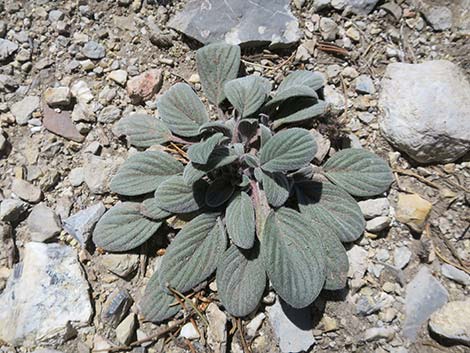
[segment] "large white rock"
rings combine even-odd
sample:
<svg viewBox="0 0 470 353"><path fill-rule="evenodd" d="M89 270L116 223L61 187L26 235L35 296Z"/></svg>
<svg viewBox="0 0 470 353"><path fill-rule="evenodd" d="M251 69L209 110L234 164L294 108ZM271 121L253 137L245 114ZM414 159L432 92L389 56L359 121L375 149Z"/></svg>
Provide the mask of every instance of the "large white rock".
<svg viewBox="0 0 470 353"><path fill-rule="evenodd" d="M431 61L420 64L393 63L388 66L382 81L382 90L380 95L379 104L383 114L380 118L380 125L382 132L389 142L418 162L425 163L435 162L442 163L452 162L464 155L470 150L470 83L465 79L465 75L454 63L443 61Z"/></svg>
<svg viewBox="0 0 470 353"><path fill-rule="evenodd" d="M88 324L93 313L88 292L89 287L73 248L58 244L49 244L30 242L25 245L23 262L16 266L0 299L0 339L14 345L31 346L46 341L60 342L74 329Z"/></svg>

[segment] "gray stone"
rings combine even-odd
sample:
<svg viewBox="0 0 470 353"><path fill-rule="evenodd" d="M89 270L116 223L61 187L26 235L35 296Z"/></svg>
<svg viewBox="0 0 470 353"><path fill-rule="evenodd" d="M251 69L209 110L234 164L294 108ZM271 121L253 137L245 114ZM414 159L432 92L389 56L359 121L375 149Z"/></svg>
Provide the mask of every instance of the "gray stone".
<svg viewBox="0 0 470 353"><path fill-rule="evenodd" d="M109 184L111 179L116 172L119 166L122 162L122 159L103 158L98 156L92 155L88 155L88 159L87 157L84 164L84 180L86 184L90 190L93 194L102 194L109 191Z"/></svg>
<svg viewBox="0 0 470 353"><path fill-rule="evenodd" d="M10 110L15 118L17 124L22 125L26 125L28 121L31 117L32 113L39 108L40 98L36 96L26 96L20 101L13 104L10 108Z"/></svg>
<svg viewBox="0 0 470 353"><path fill-rule="evenodd" d="M470 285L470 276L462 270L458 269L455 267L448 264L442 264L441 267L441 271L443 275L444 276L454 281L466 286Z"/></svg>
<svg viewBox="0 0 470 353"><path fill-rule="evenodd" d="M348 277L356 279L361 279L364 275L367 269L367 262L368 252L362 247L357 245L353 245L351 249L347 251L348 258L349 262L349 268Z"/></svg>
<svg viewBox="0 0 470 353"><path fill-rule="evenodd" d="M126 277L132 273L138 268L139 262L139 256L135 254L121 254L115 253L117 254L106 254L100 257L102 264L111 272L121 277Z"/></svg>
<svg viewBox="0 0 470 353"><path fill-rule="evenodd" d="M95 225L104 213L105 213L106 209L103 203L100 202L96 204L78 212L63 221L63 228L79 242L83 246L85 246L93 230Z"/></svg>
<svg viewBox="0 0 470 353"><path fill-rule="evenodd" d="M111 105L102 109L98 116L98 122L103 123L112 123L119 119L121 114L121 110L117 107L113 105Z"/></svg>
<svg viewBox="0 0 470 353"><path fill-rule="evenodd" d="M51 10L48 15L48 18L50 22L56 22L64 19L65 18L65 14L60 10Z"/></svg>
<svg viewBox="0 0 470 353"><path fill-rule="evenodd" d="M182 326L179 336L188 339L197 339L201 336L200 335L199 333L191 322L189 322Z"/></svg>
<svg viewBox="0 0 470 353"><path fill-rule="evenodd" d="M7 32L7 23L5 21L1 20L0 21L0 38L4 38Z"/></svg>
<svg viewBox="0 0 470 353"><path fill-rule="evenodd" d="M16 266L0 299L0 339L14 345L21 345L25 347L35 346L46 341L59 344L68 338L70 333L77 328L87 325L93 313L88 292L89 287L73 248L64 245L30 242L25 245L23 262Z"/></svg>
<svg viewBox="0 0 470 353"><path fill-rule="evenodd" d="M68 177L72 186L78 187L79 186L83 183L84 179L84 171L82 167L78 167L71 170Z"/></svg>
<svg viewBox="0 0 470 353"><path fill-rule="evenodd" d="M274 305L266 307L267 315L278 341L281 352L296 352L307 351L315 342L312 332L312 318L310 310L298 309L293 308L284 303L281 303L279 298L274 304Z"/></svg>
<svg viewBox="0 0 470 353"><path fill-rule="evenodd" d="M15 78L11 76L2 74L0 74L0 91L11 92L15 91L19 86L19 85Z"/></svg>
<svg viewBox="0 0 470 353"><path fill-rule="evenodd" d="M60 223L58 217L53 210L47 207L45 203L40 203L33 207L31 212L27 220L28 227L31 234L31 238L33 241L44 242L54 237L59 234L61 230Z"/></svg>
<svg viewBox="0 0 470 353"><path fill-rule="evenodd" d="M71 93L69 87L55 87L53 88L48 88L44 93L44 98L46 102L50 107L55 108L67 107L71 102Z"/></svg>
<svg viewBox="0 0 470 353"><path fill-rule="evenodd" d="M120 70L115 70L109 73L108 78L113 81L117 83L122 86L124 86L127 81L127 73L125 70L119 69Z"/></svg>
<svg viewBox="0 0 470 353"><path fill-rule="evenodd" d="M226 327L227 321L227 317L225 313L219 309L215 303L210 303L207 308L206 312L206 316L209 323L209 326L207 330L207 343L214 353L225 353L227 344L227 331Z"/></svg>
<svg viewBox="0 0 470 353"><path fill-rule="evenodd" d="M384 230L390 226L390 222L391 220L390 218L385 216L380 216L382 217L377 217L370 220L366 222L366 230L373 233L379 232Z"/></svg>
<svg viewBox="0 0 470 353"><path fill-rule="evenodd" d="M453 14L451 9L447 6L441 6L428 0L413 0L422 13L428 22L434 30L439 31L447 30L451 28L453 24Z"/></svg>
<svg viewBox="0 0 470 353"><path fill-rule="evenodd" d="M322 17L320 20L319 27L320 25L320 31L324 40L329 41L334 41L338 33L338 26L335 21L327 17Z"/></svg>
<svg viewBox="0 0 470 353"><path fill-rule="evenodd" d="M106 54L106 51L104 46L94 41L88 41L84 46L82 50L83 55L90 59L98 60L104 58Z"/></svg>
<svg viewBox="0 0 470 353"><path fill-rule="evenodd" d="M430 330L439 336L444 338L454 344L462 344L470 347L470 299L450 302L434 313L432 315L429 322L429 326Z"/></svg>
<svg viewBox="0 0 470 353"><path fill-rule="evenodd" d="M448 300L448 292L439 281L432 276L431 272L428 268L423 266L408 285L406 287L405 310L405 320L403 326L403 336L411 341L415 341L419 331L422 326L434 312L443 306Z"/></svg>
<svg viewBox="0 0 470 353"><path fill-rule="evenodd" d="M406 246L402 246L400 247L396 247L394 251L394 264L396 268L401 269L402 269L409 263L412 253Z"/></svg>
<svg viewBox="0 0 470 353"><path fill-rule="evenodd" d="M24 200L32 203L36 203L40 201L42 197L42 193L41 189L30 183L26 181L21 179L15 178L12 183L12 192L20 198Z"/></svg>
<svg viewBox="0 0 470 353"><path fill-rule="evenodd" d="M92 101L93 99L93 95L90 89L85 81L81 80L79 80L72 85L70 90L73 97L75 97L78 102L84 105Z"/></svg>
<svg viewBox="0 0 470 353"><path fill-rule="evenodd" d="M378 198L376 199L371 199L363 201L358 202L360 208L363 214L366 219L371 219L377 217L384 216L388 216L390 211L390 206L389 202L387 198Z"/></svg>
<svg viewBox="0 0 470 353"><path fill-rule="evenodd" d="M105 302L101 316L101 319L113 327L116 328L119 324L124 318L132 305L133 301L126 289L120 289L118 288L111 293Z"/></svg>
<svg viewBox="0 0 470 353"><path fill-rule="evenodd" d="M346 6L346 10L358 15L364 15L364 16L372 12L379 0L341 0L344 1Z"/></svg>
<svg viewBox="0 0 470 353"><path fill-rule="evenodd" d="M418 162L427 163L435 162L444 163L451 162L459 158L468 152L470 148L470 83L466 80L465 75L456 65L448 61L431 61L420 64L412 64L396 63L388 65L382 84L382 90L379 101L379 105L383 112L379 121L382 132L389 142Z"/></svg>
<svg viewBox="0 0 470 353"><path fill-rule="evenodd" d="M374 84L370 76L366 75L359 75L355 80L355 88L356 92L364 94L373 94L376 92Z"/></svg>
<svg viewBox="0 0 470 353"><path fill-rule="evenodd" d="M134 338L137 324L136 315L133 313L131 313L117 326L116 331L116 337L119 342L124 345L128 345L133 339Z"/></svg>
<svg viewBox="0 0 470 353"><path fill-rule="evenodd" d="M389 340L394 337L395 332L393 328L391 327L374 327L366 330L364 334L364 341L368 342L373 341L384 338L388 340Z"/></svg>
<svg viewBox="0 0 470 353"><path fill-rule="evenodd" d="M263 312L259 312L246 326L246 334L250 337L255 337L256 334L258 330L261 326L266 316Z"/></svg>
<svg viewBox="0 0 470 353"><path fill-rule="evenodd" d="M26 212L28 208L28 204L20 200L14 199L4 199L0 204L0 221L15 222L19 220L22 215Z"/></svg>
<svg viewBox="0 0 470 353"><path fill-rule="evenodd" d="M250 46L257 46L269 44L273 47L293 45L300 39L299 23L289 9L290 0L256 0L252 1L234 0L229 2L225 0L209 0L202 5L199 0L191 0L185 5L184 9L175 15L169 22L169 26L204 44L220 41L224 41L231 44L238 44Z"/></svg>
<svg viewBox="0 0 470 353"><path fill-rule="evenodd" d="M4 39L0 38L0 62L8 59L18 50L18 46L17 44L6 39Z"/></svg>

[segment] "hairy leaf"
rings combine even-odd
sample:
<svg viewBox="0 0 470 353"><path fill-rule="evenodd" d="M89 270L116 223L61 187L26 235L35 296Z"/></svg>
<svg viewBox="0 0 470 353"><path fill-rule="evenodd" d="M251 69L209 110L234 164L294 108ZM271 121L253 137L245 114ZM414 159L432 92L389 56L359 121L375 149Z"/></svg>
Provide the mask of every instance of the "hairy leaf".
<svg viewBox="0 0 470 353"><path fill-rule="evenodd" d="M313 72L305 70L299 70L293 72L286 77L281 83L278 88L277 93L282 92L294 86L307 86L315 91L323 87L324 83L324 79L322 74L317 72Z"/></svg>
<svg viewBox="0 0 470 353"><path fill-rule="evenodd" d="M190 146L187 152L189 158L192 162L200 164L206 164L211 154L216 146L226 138L222 133L216 133L204 141Z"/></svg>
<svg viewBox="0 0 470 353"><path fill-rule="evenodd" d="M179 291L184 292L189 290L210 276L215 270L226 249L227 241L226 237L218 221L219 213L205 213L195 218L187 224L179 233L167 249L162 261L161 267L159 271L159 278L162 285L167 285Z"/></svg>
<svg viewBox="0 0 470 353"><path fill-rule="evenodd" d="M160 117L164 123L168 126L170 130L176 134L187 137L195 136L199 135L199 127L210 120L203 104L190 86L184 83L177 83L164 94L157 102L157 107Z"/></svg>
<svg viewBox="0 0 470 353"><path fill-rule="evenodd" d="M226 226L228 234L235 245L245 249L249 249L253 247L255 236L255 221L254 208L250 196L244 192L239 192L230 203L226 210Z"/></svg>
<svg viewBox="0 0 470 353"><path fill-rule="evenodd" d="M182 164L170 155L166 153L158 151L144 151L146 152L137 153L128 158L121 167L110 183L110 187L112 191L122 195L129 196L141 195L147 193L155 191L160 184L172 176L182 172L184 168Z"/></svg>
<svg viewBox="0 0 470 353"><path fill-rule="evenodd" d="M200 78L201 84L205 94L211 103L218 105L225 99L224 90L224 86L227 81L235 79L238 73L240 62L241 54L239 46L230 45L225 43L214 43L201 48L196 53L196 59L198 71Z"/></svg>
<svg viewBox="0 0 470 353"><path fill-rule="evenodd" d="M108 211L104 215L99 221L96 226L93 233L93 241L97 246L109 251L125 251L133 249L139 246L151 237L155 233L162 223L151 220L147 218L140 213L140 203L124 202L114 206Z"/></svg>
<svg viewBox="0 0 470 353"><path fill-rule="evenodd" d="M150 199L147 199L142 202L140 210L141 214L153 220L160 220L165 219L171 216L173 214L172 213L158 207L157 199L153 198L148 198Z"/></svg>
<svg viewBox="0 0 470 353"><path fill-rule="evenodd" d="M183 172L183 177L185 182L190 185L201 179L205 175L210 172L214 170L230 164L237 160L238 156L232 153L228 148L224 147L216 147L213 152L209 158L208 163L205 165L196 164L191 162L186 165Z"/></svg>
<svg viewBox="0 0 470 353"><path fill-rule="evenodd" d="M251 140L256 134L258 130L259 123L257 119L244 119L239 122L238 127L238 132L239 140L243 143L245 143ZM244 147L243 145L242 143L242 147Z"/></svg>
<svg viewBox="0 0 470 353"><path fill-rule="evenodd" d="M232 136L232 130L230 127L223 123L218 121L210 121L206 123L205 123L200 126L199 131L201 133L208 131L216 132L220 132L224 134L225 136L230 137Z"/></svg>
<svg viewBox="0 0 470 353"><path fill-rule="evenodd" d="M348 257L345 249L336 235L326 226L319 223L313 222L312 230L316 232L319 238L321 238L325 255L326 269L326 277L324 289L329 290L338 290L343 288L346 286L349 267Z"/></svg>
<svg viewBox="0 0 470 353"><path fill-rule="evenodd" d="M284 174L280 173L276 173L262 172L262 178L263 188L265 192L268 203L274 207L279 207L283 205L287 200L289 196L290 192L290 188L288 179Z"/></svg>
<svg viewBox="0 0 470 353"><path fill-rule="evenodd" d="M273 129L276 129L281 126L285 124L291 123L295 123L311 119L314 117L324 114L326 112L328 105L326 102L319 100L321 101L315 101L315 103L310 103L308 107L301 109L291 113L286 112L288 111L283 111L278 114L283 116L277 119L273 122Z"/></svg>
<svg viewBox="0 0 470 353"><path fill-rule="evenodd" d="M279 210L270 212L265 223L261 246L261 253L265 268L272 285L281 298L294 308L304 308L313 302L319 294L325 282L325 269L324 254L321 241L311 230L311 225L297 211L286 208L280 208Z"/></svg>
<svg viewBox="0 0 470 353"><path fill-rule="evenodd" d="M207 187L207 183L201 180L191 185L189 185L184 181L182 176L174 176L163 182L158 188L155 193L155 197L158 207L173 213L187 213L195 211L201 208L205 205L204 200Z"/></svg>
<svg viewBox="0 0 470 353"><path fill-rule="evenodd" d="M271 84L267 79L256 76L247 76L226 82L224 88L224 92L227 98L234 107L240 114L242 118L246 117L256 112L264 103L271 89Z"/></svg>
<svg viewBox="0 0 470 353"><path fill-rule="evenodd" d="M162 144L169 141L171 136L171 132L165 124L161 120L151 116L143 114L134 114L130 116L120 119L116 126L116 130L119 135L125 135L130 144L137 147L149 147L158 144Z"/></svg>
<svg viewBox="0 0 470 353"><path fill-rule="evenodd" d="M291 86L281 91L278 90L277 94L268 102L267 106L270 107L277 106L281 103L289 99L299 97L308 97L312 99L318 99L317 93L311 88L307 86L301 85L294 85L296 86Z"/></svg>
<svg viewBox="0 0 470 353"><path fill-rule="evenodd" d="M142 300L139 305L141 313L147 320L158 323L163 321L173 316L181 309L181 305L179 305L174 296L165 291L160 284L158 276L158 272L153 274L146 287Z"/></svg>
<svg viewBox="0 0 470 353"><path fill-rule="evenodd" d="M266 171L273 172L283 172L301 168L307 165L313 158L317 150L316 142L308 130L297 128L292 128L280 132L274 135L260 150L260 156L261 168Z"/></svg>
<svg viewBox="0 0 470 353"><path fill-rule="evenodd" d="M329 228L343 242L352 242L359 238L364 231L365 227L365 221L362 213L356 201L347 193L342 189L330 183L320 183L312 181L304 181L296 184L296 192L300 211L308 218Z"/></svg>
<svg viewBox="0 0 470 353"><path fill-rule="evenodd" d="M216 278L219 296L221 301L225 307L232 315L240 317L248 315L255 310L261 299L266 285L266 274L259 253L259 246L255 246L252 250L242 250L233 244L224 254L220 264L217 269Z"/></svg>
<svg viewBox="0 0 470 353"><path fill-rule="evenodd" d="M325 176L331 181L345 190L350 194L354 196L365 197L373 196L384 192L388 189L393 180L393 176L390 168L385 161L373 153L362 149L354 149L352 148L339 151L332 156L324 165Z"/></svg>
<svg viewBox="0 0 470 353"><path fill-rule="evenodd" d="M260 124L260 144L262 148L268 141L272 136L271 130L266 126L262 124Z"/></svg>
<svg viewBox="0 0 470 353"><path fill-rule="evenodd" d="M219 178L209 185L208 190L207 188L205 199L205 203L210 207L214 208L220 206L230 199L234 191L234 187L231 183L229 179Z"/></svg>

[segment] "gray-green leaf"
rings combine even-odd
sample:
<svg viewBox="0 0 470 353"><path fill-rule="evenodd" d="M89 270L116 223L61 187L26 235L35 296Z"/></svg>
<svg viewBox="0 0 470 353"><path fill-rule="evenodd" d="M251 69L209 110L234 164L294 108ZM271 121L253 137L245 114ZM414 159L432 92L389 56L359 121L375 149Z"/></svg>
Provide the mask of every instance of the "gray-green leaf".
<svg viewBox="0 0 470 353"><path fill-rule="evenodd" d="M266 220L263 232L261 247L261 253L267 274L275 290L281 298L294 308L304 308L313 302L319 294L325 282L325 265L324 254L321 242L311 230L311 225L297 211L286 208L281 208L276 211L271 211Z"/></svg>
<svg viewBox="0 0 470 353"><path fill-rule="evenodd" d="M275 135L260 149L260 156L261 168L266 171L273 172L283 172L298 169L307 165L314 157L317 150L317 146L315 140L308 130L297 128L293 128L279 132Z"/></svg>
<svg viewBox="0 0 470 353"><path fill-rule="evenodd" d="M239 192L230 203L226 210L226 226L228 234L235 245L245 249L249 249L253 247L255 236L255 218L253 205L250 196L244 192Z"/></svg>
<svg viewBox="0 0 470 353"><path fill-rule="evenodd" d="M114 206L108 211L104 215L99 221L96 226L93 233L93 241L97 246L109 251L126 251L136 248L150 238L155 233L162 223L151 220L147 218L140 213L140 203L124 202Z"/></svg>
<svg viewBox="0 0 470 353"><path fill-rule="evenodd" d="M305 70L297 70L288 75L281 83L278 88L277 92L279 93L285 91L290 88L294 86L306 86L316 91L321 88L324 84L324 79L322 74L317 72L313 72Z"/></svg>
<svg viewBox="0 0 470 353"><path fill-rule="evenodd" d="M224 147L217 147L210 156L207 164L204 165L192 163L193 162L188 163L184 169L183 176L185 182L189 185L191 185L208 173L216 169L227 165L232 163L238 159L238 156L232 153L228 148Z"/></svg>
<svg viewBox="0 0 470 353"><path fill-rule="evenodd" d="M294 85L296 86L291 86L281 91L278 91L274 98L267 103L268 107L278 106L282 102L288 99L298 97L307 97L311 98L318 99L317 93L311 88L307 86L301 85Z"/></svg>
<svg viewBox="0 0 470 353"><path fill-rule="evenodd" d="M319 100L321 101L316 101L305 108L296 111L291 113L283 112L278 113L283 117L276 119L273 123L273 129L276 129L284 124L300 122L306 120L312 119L312 118L323 114L326 112L328 105L326 102Z"/></svg>
<svg viewBox="0 0 470 353"><path fill-rule="evenodd" d="M205 205L204 200L207 187L207 183L201 180L191 185L189 185L184 181L182 176L174 176L163 182L157 189L155 193L155 197L158 207L173 213L187 213L197 211Z"/></svg>
<svg viewBox="0 0 470 353"><path fill-rule="evenodd" d="M160 220L165 219L171 216L173 214L172 213L158 207L157 199L153 198L148 198L150 199L147 199L142 202L140 211L144 216L149 218L153 220Z"/></svg>
<svg viewBox="0 0 470 353"><path fill-rule="evenodd" d="M149 147L158 144L162 144L169 141L171 136L171 132L165 124L161 120L151 116L143 114L136 114L120 119L116 126L116 130L119 135L125 135L130 144L137 147Z"/></svg>
<svg viewBox="0 0 470 353"><path fill-rule="evenodd" d="M216 146L226 138L223 133L216 133L204 141L190 146L187 152L189 159L194 163L202 164L206 164L211 154Z"/></svg>
<svg viewBox="0 0 470 353"><path fill-rule="evenodd" d="M274 207L279 207L283 205L287 200L289 196L290 192L290 187L289 182L287 178L284 174L280 173L276 173L262 172L262 182L264 191L267 199L270 205Z"/></svg>
<svg viewBox="0 0 470 353"><path fill-rule="evenodd" d="M207 189L205 197L205 203L210 207L214 208L220 206L230 199L235 189L229 179L220 178L212 182Z"/></svg>
<svg viewBox="0 0 470 353"><path fill-rule="evenodd" d="M155 191L160 184L172 176L183 172L184 168L182 164L170 155L166 153L158 151L144 151L146 152L137 153L128 158L121 167L110 183L110 187L112 191L122 195L129 196L141 195L147 193Z"/></svg>
<svg viewBox="0 0 470 353"><path fill-rule="evenodd" d="M203 104L191 87L187 84L183 83L177 83L164 94L157 102L157 107L159 115L162 120L169 128L173 133L186 137L190 137L199 135L199 130L200 126L209 121L209 116Z"/></svg>
<svg viewBox="0 0 470 353"><path fill-rule="evenodd" d="M218 221L219 214L215 213L205 213L195 218L185 225L167 249L166 253L163 258L159 274L160 283L165 286L169 286L179 291L184 292L189 290L210 276L215 270L226 249L227 241L226 237Z"/></svg>
<svg viewBox="0 0 470 353"><path fill-rule="evenodd" d="M263 147L272 136L272 133L270 129L266 126L262 124L259 125L260 131L260 146Z"/></svg>
<svg viewBox="0 0 470 353"><path fill-rule="evenodd" d="M246 117L256 112L264 103L271 89L271 84L267 79L256 76L247 76L245 77L239 78L226 82L224 88L225 95L230 102L239 113L242 118Z"/></svg>
<svg viewBox="0 0 470 353"><path fill-rule="evenodd" d="M238 73L240 62L241 54L239 46L231 45L224 43L213 43L197 50L196 55L196 59L198 71L200 78L201 84L205 94L211 103L218 105L225 99L224 91L223 89L226 82L236 78Z"/></svg>
<svg viewBox="0 0 470 353"><path fill-rule="evenodd" d="M177 313L181 308L173 295L167 293L160 284L158 276L158 272L153 274L146 287L142 300L139 304L141 312L147 320L158 323L171 317Z"/></svg>
<svg viewBox="0 0 470 353"><path fill-rule="evenodd" d="M390 168L385 161L373 153L363 149L354 149L352 148L339 151L332 156L324 165L325 176L331 181L345 190L353 196L368 197L383 193L388 189L393 180L393 176Z"/></svg>
<svg viewBox="0 0 470 353"><path fill-rule="evenodd" d="M313 221L321 224L332 230L337 237L343 242L352 242L359 238L364 231L365 227L365 221L362 213L356 201L347 193L341 188L329 183L320 183L312 181L304 181L296 184L296 192L300 210L305 216Z"/></svg>
<svg viewBox="0 0 470 353"><path fill-rule="evenodd" d="M219 296L221 301L227 310L233 315L239 317L246 316L255 310L261 299L266 285L266 274L259 253L259 247L257 246L249 250L242 250L232 245L225 253L217 269L216 278Z"/></svg>

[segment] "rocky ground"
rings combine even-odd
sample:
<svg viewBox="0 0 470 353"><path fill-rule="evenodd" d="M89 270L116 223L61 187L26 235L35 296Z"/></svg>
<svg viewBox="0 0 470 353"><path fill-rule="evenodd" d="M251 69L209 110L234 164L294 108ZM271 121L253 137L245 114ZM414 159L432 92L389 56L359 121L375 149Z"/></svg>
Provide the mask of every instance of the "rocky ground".
<svg viewBox="0 0 470 353"><path fill-rule="evenodd" d="M5 0L0 9L0 352L64 352L117 351L140 339L131 352L390 352L470 352L470 211L470 163L467 155L470 150L470 1L422 0L293 0L291 12L283 6L289 1L253 1L200 1L193 7L191 1L24 1ZM314 133L320 146L319 161L345 146L370 149L390 162L396 179L387 195L359 202L368 223L364 237L347 247L350 264L348 288L340 292L324 292L311 308L296 310L287 307L268 291L258 312L239 322L229 316L218 303L216 282L205 283L195 300L203 316L194 315L189 322L181 315L161 326L143 321L137 308L143 289L178 224L169 225L164 233L131 254L106 254L93 246L90 235L96 222L119 197L109 192L108 183L116 169L134 149L113 133L114 122L136 111L156 115L155 100L175 82L187 81L199 92L194 51L202 42L223 39L252 46L243 50L244 71L261 74L277 83L293 69L323 71L327 83L323 92L331 113L319 120Z"/></svg>

